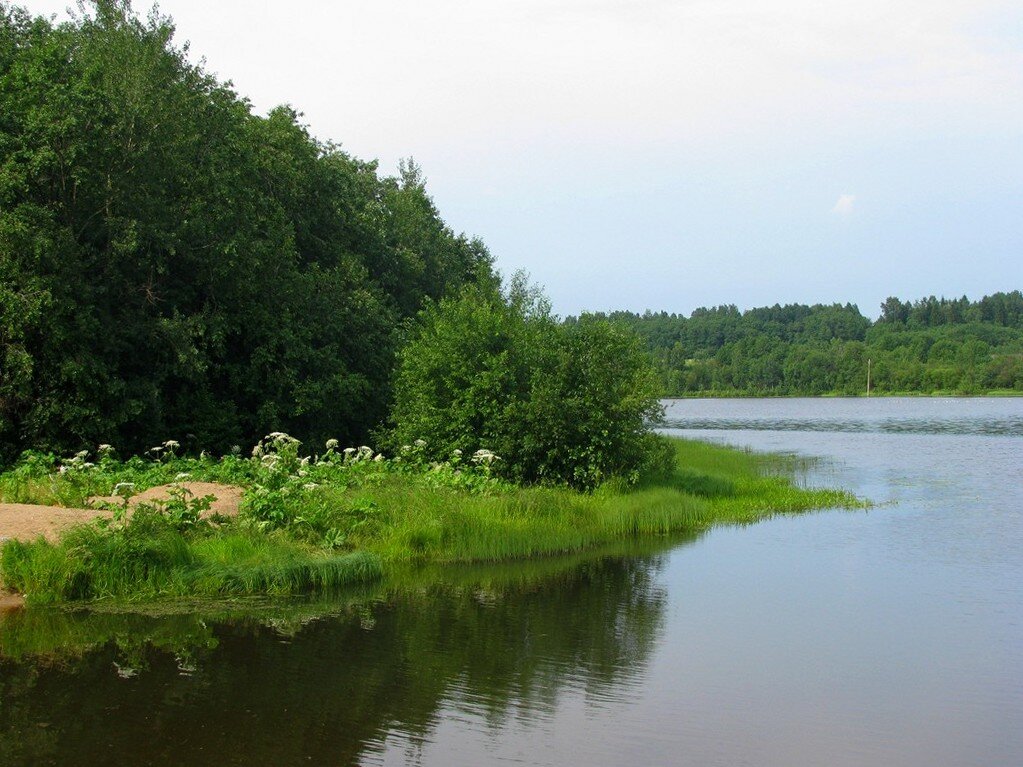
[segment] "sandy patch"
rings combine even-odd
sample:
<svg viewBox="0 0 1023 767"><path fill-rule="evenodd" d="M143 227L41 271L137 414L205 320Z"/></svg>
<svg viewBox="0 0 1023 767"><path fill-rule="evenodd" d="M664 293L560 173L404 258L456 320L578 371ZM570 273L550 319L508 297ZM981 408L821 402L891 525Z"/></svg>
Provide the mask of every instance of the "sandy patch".
<svg viewBox="0 0 1023 767"><path fill-rule="evenodd" d="M56 540L60 533L74 525L84 523L99 517L109 517L112 512L96 509L69 508L29 504L0 503L0 542L6 539L32 540L41 535L49 540ZM208 513L232 516L238 513L242 490L236 486L204 482L184 482L179 484L190 491L197 498L212 494L215 498ZM169 499L171 485L164 485L141 492L129 500L129 510L141 503L149 503ZM89 499L94 503L105 500L120 504L120 499L113 497Z"/></svg>
<svg viewBox="0 0 1023 767"><path fill-rule="evenodd" d="M0 542L10 538L22 540L31 540L41 536L54 541L60 532L76 524L87 522L103 514L95 509L68 508L28 504L2 503L0 507Z"/></svg>
<svg viewBox="0 0 1023 767"><path fill-rule="evenodd" d="M24 597L15 593L0 591L0 614L11 612L15 611L24 607L25 603Z"/></svg>
<svg viewBox="0 0 1023 767"><path fill-rule="evenodd" d="M223 516L232 516L237 515L242 495L242 489L236 486L209 482L183 482L175 484L192 493L192 498L196 499L212 495L214 499L207 514L219 514ZM129 498L129 510L142 503L153 503L170 499L170 489L176 485L163 485L148 489ZM122 501L117 496L93 498L89 500L94 504L105 501L120 505Z"/></svg>

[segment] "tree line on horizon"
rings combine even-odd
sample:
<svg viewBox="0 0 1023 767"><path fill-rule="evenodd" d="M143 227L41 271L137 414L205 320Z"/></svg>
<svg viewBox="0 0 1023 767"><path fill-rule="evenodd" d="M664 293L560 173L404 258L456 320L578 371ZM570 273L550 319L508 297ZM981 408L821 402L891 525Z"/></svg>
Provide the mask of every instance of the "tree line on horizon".
<svg viewBox="0 0 1023 767"><path fill-rule="evenodd" d="M741 311L733 305L697 309L688 316L665 312L638 313L623 311L597 314L630 328L640 335L655 360L664 396L683 396L699 394L780 395L860 394L866 390L869 359L872 390L881 393L950 393L975 394L1002 390L1023 391L1023 292L1016 290L985 296L977 301L929 297L910 302L890 297L881 306L881 316L873 322L853 304L777 305Z"/></svg>

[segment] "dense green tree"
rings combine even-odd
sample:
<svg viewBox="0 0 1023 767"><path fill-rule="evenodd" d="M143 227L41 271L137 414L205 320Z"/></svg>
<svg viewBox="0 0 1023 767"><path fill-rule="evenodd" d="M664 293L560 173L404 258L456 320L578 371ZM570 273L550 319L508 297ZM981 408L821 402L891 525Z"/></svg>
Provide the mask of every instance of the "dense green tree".
<svg viewBox="0 0 1023 767"><path fill-rule="evenodd" d="M653 453L649 424L659 416L658 385L649 360L636 335L602 318L587 316L563 325L555 321L545 298L518 276L505 294L473 287L426 307L401 354L389 442L396 448L422 441L425 452L440 459L459 449L466 457L478 450L492 451L500 457L493 469L516 480L530 482L563 482L579 488L591 488L613 477L635 478Z"/></svg>
<svg viewBox="0 0 1023 767"><path fill-rule="evenodd" d="M189 62L183 49L173 45L173 24L156 13L141 20L124 0L95 0L73 21L57 25L5 3L0 9L0 462L27 446L67 450L106 441L133 452L173 436L194 446L223 450L279 428L312 438L362 439L386 414L399 321L468 282L493 283L491 259L480 242L455 235L438 216L417 168L409 162L398 179L379 177L375 167L311 137L295 111L283 106L260 118L231 89Z"/></svg>

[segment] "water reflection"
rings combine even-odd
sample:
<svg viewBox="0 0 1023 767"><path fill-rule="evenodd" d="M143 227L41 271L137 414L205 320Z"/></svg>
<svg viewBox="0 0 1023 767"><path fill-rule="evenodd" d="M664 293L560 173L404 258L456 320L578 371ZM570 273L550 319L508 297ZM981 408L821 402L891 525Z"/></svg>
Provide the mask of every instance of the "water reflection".
<svg viewBox="0 0 1023 767"><path fill-rule="evenodd" d="M396 732L409 742L429 738L445 701L457 699L460 707L490 722L544 715L566 694L620 697L631 679L642 673L662 626L666 595L655 579L664 557L649 554L637 557L607 556L583 563L569 563L537 578L463 575L462 582L406 587L340 602L279 605L249 617L189 614L157 616L27 610L6 618L0 626L0 758L1 764L354 764Z"/></svg>
<svg viewBox="0 0 1023 767"><path fill-rule="evenodd" d="M694 547L661 540L595 556L469 570L406 573L395 586L318 602L248 604L198 616L68 614L29 610L0 622L0 764L419 764L452 767L510 762L538 765L752 764L913 767L926 764L1014 765L1023 763L1023 463L1023 437L1010 434L1023 419L1023 400L872 400L686 401L669 405L669 418L710 427L682 434L824 460L779 460L779 470L800 469L812 484L842 486L879 504L870 510L776 518L749 528L715 528ZM859 433L833 434L836 424L858 424ZM771 429L808 420L803 432Z"/></svg>

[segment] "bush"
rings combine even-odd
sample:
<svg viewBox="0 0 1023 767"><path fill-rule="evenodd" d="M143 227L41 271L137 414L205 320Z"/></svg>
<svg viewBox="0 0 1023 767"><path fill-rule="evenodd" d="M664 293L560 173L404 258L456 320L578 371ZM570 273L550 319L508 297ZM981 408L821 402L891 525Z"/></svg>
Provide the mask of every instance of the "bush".
<svg viewBox="0 0 1023 767"><path fill-rule="evenodd" d="M634 482L656 448L648 427L661 416L656 376L639 340L631 331L587 315L570 324L557 323L544 296L518 274L504 295L472 287L425 309L400 355L390 433L384 438L395 448L425 440L427 453L438 461L461 449L465 454L487 449L497 454L494 472L521 482L563 483L588 490L615 476Z"/></svg>

